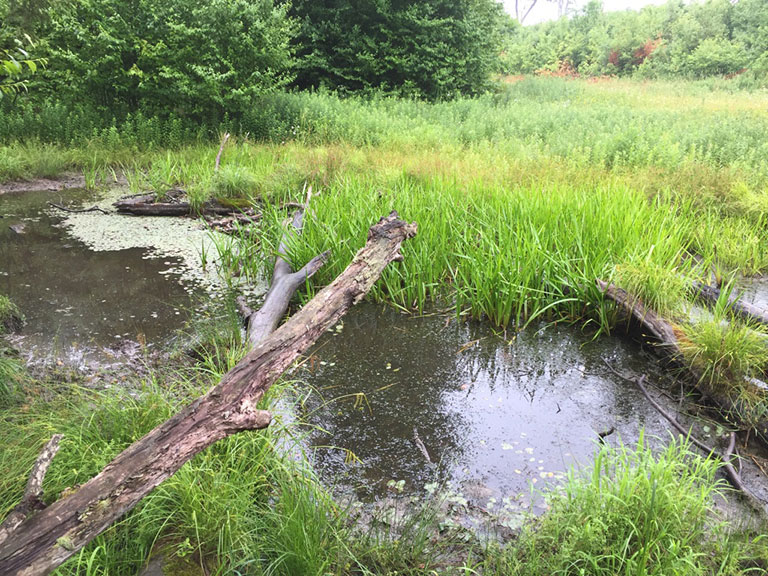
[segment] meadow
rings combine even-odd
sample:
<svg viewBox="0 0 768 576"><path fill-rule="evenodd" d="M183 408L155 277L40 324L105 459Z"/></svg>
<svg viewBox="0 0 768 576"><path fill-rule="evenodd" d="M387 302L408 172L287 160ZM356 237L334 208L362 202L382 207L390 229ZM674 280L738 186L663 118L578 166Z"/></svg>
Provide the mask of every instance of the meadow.
<svg viewBox="0 0 768 576"><path fill-rule="evenodd" d="M419 224L419 235L404 247L404 263L387 269L370 296L413 313L432 311L484 319L511 333L536 320L565 321L602 338L623 327L615 310L596 287L596 278L615 282L685 328L692 299L688 286L696 279L735 279L768 271L768 93L734 91L724 82L577 81L554 78L530 78L500 85L494 94L436 104L381 96L364 99L317 92L272 94L237 123L194 127L178 118L127 117L106 126L87 111L51 103L34 115L12 113L0 119L0 168L0 181L53 177L69 171L83 171L88 187L123 185L133 193L150 190L160 197L171 187L183 187L196 207L209 198L254 201L264 215L260 239L242 233L230 247L230 268L257 275L268 265L282 232L285 201L302 201L306 185L315 191L303 232L290 246L290 258L297 266L323 250L332 250L331 259L307 288L307 296L338 274L362 245L367 227L391 210ZM505 547L434 536L428 513L410 536L358 533L306 467L280 455L275 438L297 431L278 429L266 434L243 434L222 442L197 457L125 519L61 570L61 574L134 574L152 548L166 546L179 558L179 573L260 574L748 574L765 569L766 553L762 539L728 529L712 518L711 497L726 488L715 479L717 461L693 455L684 444L655 455L643 443L631 449L601 449L591 473L574 472L561 492L553 492L550 512ZM7 473L0 488L0 514L12 507L39 446L56 430L69 439L50 476L46 493L52 497L88 478L115 454L219 378L242 355L243 347L231 325L216 337L218 353L189 371L160 374L133 384L139 395L118 396L55 383L18 385L16 372L0 420L0 430L9 439L0 456ZM738 387L745 377L761 377L768 368L768 354L760 327L742 325L723 310L689 338L687 359L715 378L709 384ZM213 170L221 133L235 133L224 152L220 171ZM462 560L443 567L440 556L456 545Z"/></svg>

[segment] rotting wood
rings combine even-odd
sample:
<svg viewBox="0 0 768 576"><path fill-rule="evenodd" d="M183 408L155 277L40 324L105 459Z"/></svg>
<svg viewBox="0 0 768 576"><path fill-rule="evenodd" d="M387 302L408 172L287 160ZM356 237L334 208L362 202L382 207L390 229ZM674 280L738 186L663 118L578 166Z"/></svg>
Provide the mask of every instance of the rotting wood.
<svg viewBox="0 0 768 576"><path fill-rule="evenodd" d="M744 321L750 323L756 323L768 326L768 311L765 310L744 301L738 297L730 295L728 306L733 313ZM694 282L692 287L697 297L710 305L714 305L719 299L721 295L721 291L719 288L699 282Z"/></svg>
<svg viewBox="0 0 768 576"><path fill-rule="evenodd" d="M38 456L30 474L22 499L6 517L0 525L0 545L4 542L8 537L33 511L43 509L42 495L43 491L42 484L48 469L60 446L62 435L56 433L48 442Z"/></svg>
<svg viewBox="0 0 768 576"><path fill-rule="evenodd" d="M240 431L266 428L271 420L271 414L256 407L263 395L288 367L331 326L335 325L350 307L362 299L390 262L403 260L400 250L403 241L416 235L416 224L399 220L395 211L370 228L366 243L343 272L282 326L252 349L241 362L225 375L216 387L122 452L97 475L71 494L23 520L0 546L0 575L34 576L48 574L137 504L142 498L174 473L193 456L222 438Z"/></svg>
<svg viewBox="0 0 768 576"><path fill-rule="evenodd" d="M613 301L626 313L637 320L657 344L654 349L674 362L685 368L690 375L698 392L710 400L726 419L731 419L736 426L754 429L759 439L764 445L768 445L768 420L764 416L755 422L753 417L748 416L749 408L744 401L707 386L702 373L689 363L685 362L678 335L679 331L668 321L651 309L646 307L644 303L621 288L597 279L596 284L606 297ZM745 381L744 386L750 386L749 382ZM754 393L761 393L758 389Z"/></svg>
<svg viewBox="0 0 768 576"><path fill-rule="evenodd" d="M210 200L206 202L198 209L194 209L190 203L185 201L155 202L155 196L150 194L118 200L113 204L118 213L140 216L183 216L201 214L226 215L241 212L240 208L223 204L216 200Z"/></svg>
<svg viewBox="0 0 768 576"><path fill-rule="evenodd" d="M210 228L225 234L232 234L238 231L248 230L247 234L253 231L244 227L255 225L260 222L262 215L249 210L245 212L219 218L206 218L207 223Z"/></svg>

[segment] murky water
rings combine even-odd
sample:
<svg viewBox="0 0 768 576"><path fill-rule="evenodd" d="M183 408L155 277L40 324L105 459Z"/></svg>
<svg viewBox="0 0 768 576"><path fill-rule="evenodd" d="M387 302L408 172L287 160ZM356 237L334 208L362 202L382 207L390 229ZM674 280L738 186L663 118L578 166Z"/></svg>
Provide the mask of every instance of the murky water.
<svg viewBox="0 0 768 576"><path fill-rule="evenodd" d="M615 430L606 440L634 443L643 427L646 434L668 438L668 427L634 385L615 376L604 366L603 357L629 373L646 374L651 382L669 384L657 361L633 343L614 337L594 341L576 328L549 326L506 337L494 333L486 323L460 322L443 316L412 318L378 306L363 303L346 315L342 327L323 337L300 376L316 390L304 403L304 416L317 427L310 439L321 475L329 482L351 490L364 500L384 494L390 480L404 480L404 489L419 493L428 482L450 483L468 497L479 501L530 492L530 486L542 487L560 477L574 463L588 464L598 442L598 433Z"/></svg>
<svg viewBox="0 0 768 576"><path fill-rule="evenodd" d="M20 335L23 348L37 360L56 358L76 363L108 357L110 349L117 352L127 346L126 342L146 344L151 347L162 342L181 326L201 290L193 281L182 281L183 271L188 265L183 259L153 249L147 244L136 243L134 233L134 247L124 248L108 243L109 235L95 224L115 219L132 220L128 217L95 213L71 215L50 207L48 201L74 207L90 207L100 196L90 192L69 190L61 193L32 192L0 195L0 292L9 296L24 313L27 322ZM98 230L98 238L88 243L81 238L85 229ZM141 225L148 230L165 225L155 219L143 219ZM182 224L194 232L197 226L192 220ZM169 245L174 240L166 234Z"/></svg>

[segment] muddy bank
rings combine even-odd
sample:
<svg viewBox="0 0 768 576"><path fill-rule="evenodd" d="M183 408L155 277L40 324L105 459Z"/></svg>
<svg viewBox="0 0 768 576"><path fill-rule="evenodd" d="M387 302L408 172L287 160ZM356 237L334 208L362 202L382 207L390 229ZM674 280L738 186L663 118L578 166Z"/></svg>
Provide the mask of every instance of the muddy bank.
<svg viewBox="0 0 768 576"><path fill-rule="evenodd" d="M0 194L43 191L54 192L72 189L80 189L85 188L85 179L83 175L78 173L65 173L53 179L44 178L40 178L29 180L20 180L0 183Z"/></svg>

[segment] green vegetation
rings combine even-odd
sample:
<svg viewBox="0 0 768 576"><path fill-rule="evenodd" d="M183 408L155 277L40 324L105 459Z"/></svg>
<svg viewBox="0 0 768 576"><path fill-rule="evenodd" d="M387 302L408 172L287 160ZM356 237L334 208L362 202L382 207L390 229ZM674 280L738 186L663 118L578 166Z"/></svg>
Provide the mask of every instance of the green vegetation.
<svg viewBox="0 0 768 576"><path fill-rule="evenodd" d="M734 316L731 310L730 302L734 289L735 281L732 277L723 287L717 301L713 308L711 318L707 318L685 329L685 339L680 343L686 359L699 374L702 381L705 385L718 391L737 395L741 394L746 407L751 407L757 418L762 417L765 407L760 405L760 398L755 398L754 394L744 394L741 384L746 380L761 377L768 368L768 334L765 327L752 323L745 323Z"/></svg>
<svg viewBox="0 0 768 576"><path fill-rule="evenodd" d="M714 479L718 463L692 454L685 443L672 442L667 448L656 454L641 440L635 450L602 448L597 454L590 474L572 471L562 489L549 497L550 509L540 522L524 530L517 544L493 558L482 573L527 576L572 576L587 574L595 576L632 575L663 576L676 573L688 576L758 574L765 570L767 548L760 537L753 539L746 535L733 535L724 524L717 523L712 509L712 496L725 487Z"/></svg>
<svg viewBox="0 0 768 576"><path fill-rule="evenodd" d="M272 260L282 229L286 202L302 201L305 185L315 191L302 235L292 239L288 256L296 265L329 248L333 256L312 282L321 287L342 270L362 243L370 224L393 209L419 225L419 236L404 246L404 263L387 269L371 296L412 312L436 306L518 331L537 318L576 323L596 334L616 328L616 311L597 288L595 279L611 280L680 325L685 358L709 386L741 397L744 379L763 377L768 367L765 331L734 321L723 299L710 319L689 325L691 280L768 273L768 93L768 10L763 0L672 2L637 12L605 13L595 1L571 18L524 28L506 18L495 0L355 1L217 0L193 6L187 1L41 0L0 4L0 182L82 172L89 188L126 181L130 191L165 197L170 188L183 188L195 208L212 199L239 207L256 207L263 215L259 237L244 231L215 241L228 280L259 278ZM667 575L745 575L768 570L765 543L718 522L711 499L725 490L715 479L718 462L691 454L684 443L653 451L641 441L636 449L599 450L590 475L573 471L561 491L549 494L549 511L504 546L446 532L433 493L415 515L385 529L351 525L355 515L336 504L288 439L301 434L301 423L239 435L205 450L57 573L114 576L136 574L152 554L165 554L174 573L281 575L374 574ZM45 482L45 497L51 501L93 476L117 453L213 385L245 353L238 320L231 310L199 319L195 361L179 361L114 391L89 391L63 377L33 381L13 354L0 345L0 467L0 518L16 504L39 447L56 431L66 438ZM0 330L20 317L11 303L0 295ZM232 132L219 171L213 168L221 132ZM762 398L743 398L762 416L768 403Z"/></svg>
<svg viewBox="0 0 768 576"><path fill-rule="evenodd" d="M206 450L141 502L138 508L60 569L57 574L136 574L151 552L168 554L189 572L202 573L204 564L215 574L325 574L344 553L344 529L340 512L303 462L295 460L290 453L277 447L277 439L286 437L279 422L267 432L238 434ZM0 516L4 516L20 497L25 478L38 450L54 431L65 435L62 446L45 480L46 499L52 500L96 474L109 460L216 382L242 356L243 348L231 348L231 363L218 368L207 359L190 371L164 376L156 372L149 379L135 383L137 388L117 393L88 390L73 384L47 383L47 393L31 388L24 404L0 411L0 426L4 440L0 461L5 473L0 485Z"/></svg>
<svg viewBox="0 0 768 576"><path fill-rule="evenodd" d="M513 26L505 37L500 69L507 74L526 74L536 72L543 74L596 76L607 75L633 76L641 78L706 78L727 76L738 77L735 84L753 89L768 82L768 35L765 31L768 20L768 8L763 0L741 0L734 2L719 0L685 3L672 1L658 6L646 6L641 11L603 12L601 2L593 0L570 19L565 18L531 27Z"/></svg>
<svg viewBox="0 0 768 576"><path fill-rule="evenodd" d="M0 335L14 330L20 327L23 321L23 317L20 310L18 308L7 296L0 294Z"/></svg>

